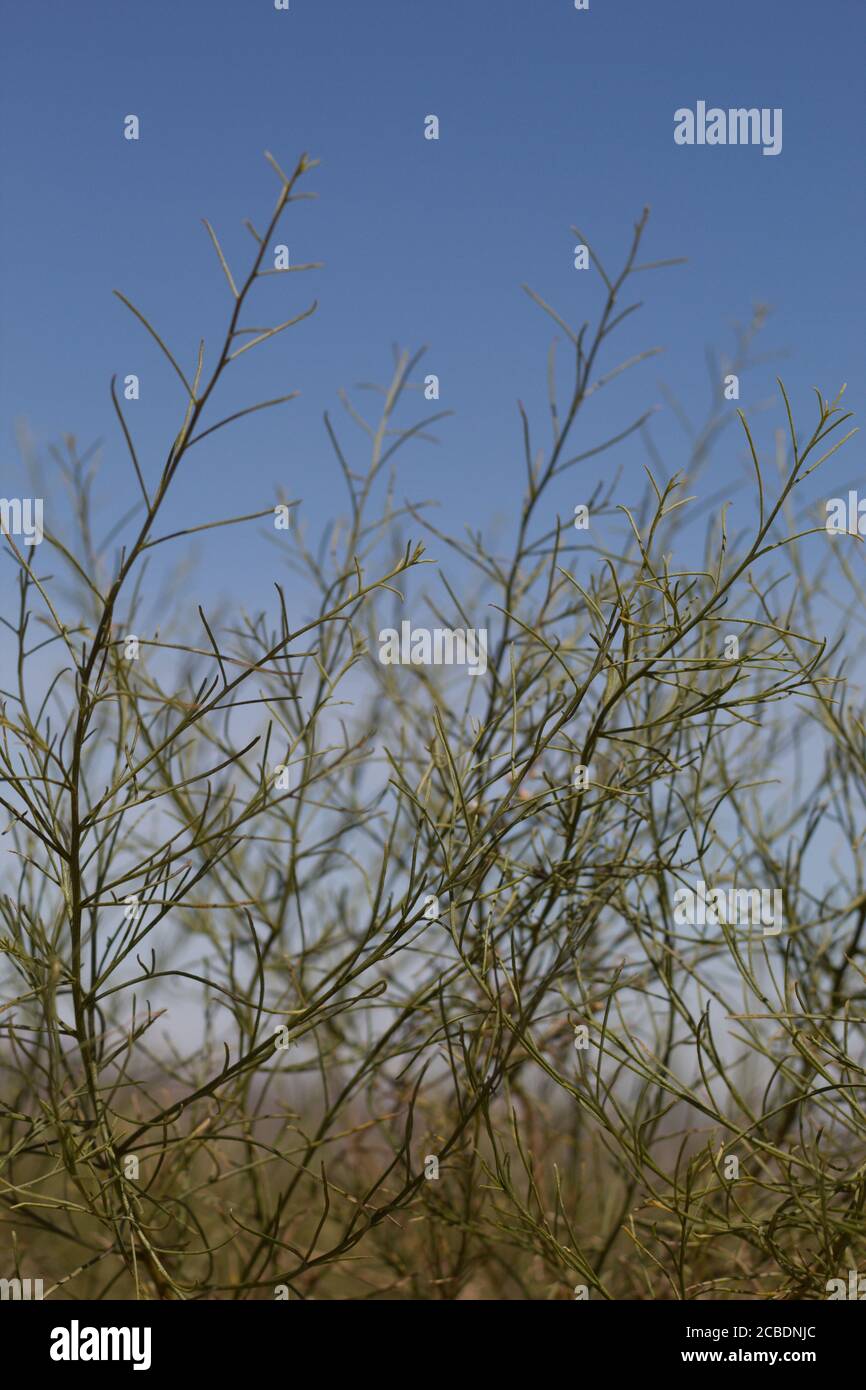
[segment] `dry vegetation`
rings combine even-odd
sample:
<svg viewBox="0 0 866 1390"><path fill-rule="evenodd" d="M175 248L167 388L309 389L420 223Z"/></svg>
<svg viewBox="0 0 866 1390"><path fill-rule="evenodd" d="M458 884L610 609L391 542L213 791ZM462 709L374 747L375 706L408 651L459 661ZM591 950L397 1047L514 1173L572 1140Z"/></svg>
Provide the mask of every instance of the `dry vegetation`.
<svg viewBox="0 0 866 1390"><path fill-rule="evenodd" d="M122 550L93 545L91 468L70 443L57 464L72 492L78 533L62 538L48 521L40 550L5 538L2 806L0 1273L43 1276L51 1298L316 1298L569 1299L584 1285L593 1299L823 1298L826 1281L863 1261L866 1134L863 1073L866 737L856 671L864 600L859 540L806 537L823 522L801 502L814 469L832 473L850 429L838 397L792 406L781 387L776 407L787 434L768 462L715 379L710 411L674 473L660 458L587 494L588 469L648 429L643 415L603 445L580 426L589 397L647 354L618 363L614 343L633 306L646 213L617 274L592 254L601 296L596 320L575 331L553 310L561 360L549 360L550 418L543 427L521 410L527 487L510 554L495 548L482 529L443 535L423 507L398 504L391 474L405 445L422 448L436 416L406 419L419 358L399 355L377 419L326 423L345 500L340 521L314 546L295 516L290 531L271 529L258 614L175 613L184 635L140 631L145 563L154 544L185 545L192 528L172 513L172 482L191 451L222 426L218 389L236 354L262 341L245 310L281 218L305 191L312 163L303 158L280 188L269 227L253 234L249 275L235 281L214 236L231 298L225 342L188 371L160 344L188 393L188 409L157 478L141 460L115 392L135 499ZM489 672L380 665L377 633L408 615L434 626L490 628ZM678 923L673 895L697 883L781 890L786 924L777 935L743 922ZM732 467L713 477L712 460L739 458L751 459L752 528L729 535L724 504ZM566 471L593 515L589 532L558 526L548 496ZM299 624L281 578L287 561L303 590L309 616ZM730 369L747 372L759 311Z"/></svg>

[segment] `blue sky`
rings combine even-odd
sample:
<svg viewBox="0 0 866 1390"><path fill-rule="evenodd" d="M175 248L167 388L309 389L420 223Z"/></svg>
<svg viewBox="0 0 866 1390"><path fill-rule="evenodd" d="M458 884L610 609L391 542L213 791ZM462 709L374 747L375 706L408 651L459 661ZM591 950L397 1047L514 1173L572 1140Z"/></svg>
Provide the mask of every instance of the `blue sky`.
<svg viewBox="0 0 866 1390"><path fill-rule="evenodd" d="M644 364L601 400L576 439L585 448L658 401L665 381L697 419L707 404L706 346L725 349L757 300L774 306L763 344L787 352L743 382L740 404L748 410L771 395L776 371L811 422L813 383L832 395L844 379L856 409L864 386L863 160L865 8L854 0L730 0L593 0L587 13L565 0L297 0L285 14L265 0L93 0L83 6L12 3L3 5L0 261L0 412L4 495L17 475L15 425L24 421L40 449L73 432L83 448L102 437L100 517L106 531L136 493L107 390L111 374L139 373L143 395L128 414L149 479L155 477L183 410L181 389L141 328L110 293L118 287L145 311L190 370L200 335L213 348L231 303L200 218L211 220L239 276L253 246L241 219L261 222L277 187L261 151L290 166L303 149L323 161L308 182L321 197L291 209L285 236L293 261L323 260L323 271L264 282L258 302L264 322L278 322L319 296L317 316L242 360L209 420L251 401L298 389L300 401L227 430L192 455L171 496L171 523L190 525L270 505L277 485L299 498L314 530L344 507L340 478L320 420L325 407L340 413L336 389L387 376L393 344L429 347L426 369L441 377L441 406L456 413L439 427L440 445L407 451L399 495L440 500L440 526L514 521L524 475L516 400L521 397L545 429L545 357L553 326L518 289L525 280L575 323L597 305L595 278L573 270L571 223L582 227L608 261L618 263L643 204L651 204L646 257L688 256L688 265L641 278L645 307L623 333L616 357L660 343L666 355ZM673 143L674 110L703 100L719 106L782 107L784 151L771 159L756 148L681 148ZM250 604L269 601L271 554L250 530L203 537L189 607L214 583ZM646 454L634 440L598 467L638 482ZM654 422L654 437L675 468L683 437L668 408ZM859 472L860 444L836 468L841 487ZM126 114L141 117L140 141L122 139ZM441 119L439 142L422 138L428 112ZM340 429L360 461L364 440L348 424ZM564 484L555 501L570 514L574 485ZM739 477L738 447L718 466ZM758 435L766 443L779 419L770 415Z"/></svg>

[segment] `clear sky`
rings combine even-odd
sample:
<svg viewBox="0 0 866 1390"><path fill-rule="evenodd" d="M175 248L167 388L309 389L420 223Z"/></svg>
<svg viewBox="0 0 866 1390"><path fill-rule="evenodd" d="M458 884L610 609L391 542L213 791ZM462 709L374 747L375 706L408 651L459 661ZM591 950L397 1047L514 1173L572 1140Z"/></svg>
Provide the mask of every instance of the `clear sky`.
<svg viewBox="0 0 866 1390"><path fill-rule="evenodd" d="M588 445L672 388L697 418L706 404L705 347L727 348L756 300L774 306L765 344L788 355L760 366L741 392L746 410L770 396L777 370L811 421L810 386L832 395L844 379L855 409L863 396L866 283L863 266L866 6L859 0L593 0L583 13L569 0L294 0L284 14L269 0L91 0L79 5L3 0L0 84L0 308L0 410L4 496L16 475L15 423L24 421L41 448L72 432L84 447L101 437L104 529L136 493L107 390L111 373L138 372L143 396L128 409L149 478L154 478L180 420L182 390L141 328L110 293L119 287L148 314L188 368L201 335L213 346L231 304L201 218L211 220L238 275L254 246L241 220L260 222L277 188L263 149L289 167L303 149L323 162L307 182L321 197L291 210L285 236L293 261L323 260L323 271L266 282L260 300L264 322L278 322L318 295L317 316L243 360L222 400L227 409L297 388L300 401L225 431L193 454L172 498L172 519L188 525L269 505L278 484L303 502L314 528L344 504L320 416L342 386L386 377L393 344L430 345L426 369L441 376L441 406L457 413L440 427L439 447L412 446L403 473L405 495L438 498L446 527L513 516L524 475L516 399L543 413L545 355L553 326L518 289L525 280L574 323L595 303L591 278L573 269L574 223L616 264L645 202L653 208L645 249L648 257L688 256L688 265L642 278L646 306L620 340L623 354L660 343L667 355L642 365L589 419L579 443ZM783 108L783 153L766 158L759 148L685 148L673 143L674 110L702 101L719 106ZM215 532L199 545L202 570L249 603L264 596L255 536ZM634 441L614 461L636 480L646 455ZM654 426L661 448L681 446L669 409ZM424 117L434 112L442 124L438 143L423 139ZM122 138L128 113L141 118L140 141ZM847 482L863 454L857 443L842 466Z"/></svg>

